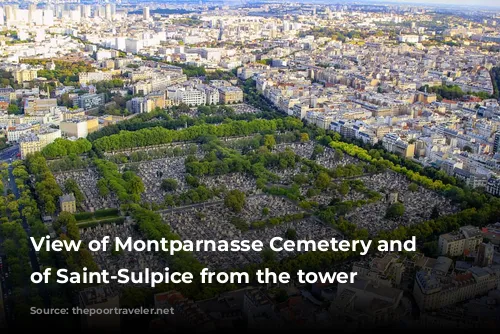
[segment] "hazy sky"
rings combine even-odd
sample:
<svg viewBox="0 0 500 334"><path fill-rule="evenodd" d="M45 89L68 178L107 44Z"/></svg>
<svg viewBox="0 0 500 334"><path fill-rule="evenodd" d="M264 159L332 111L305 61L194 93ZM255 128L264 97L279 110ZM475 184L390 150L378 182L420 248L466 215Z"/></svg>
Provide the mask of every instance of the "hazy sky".
<svg viewBox="0 0 500 334"><path fill-rule="evenodd" d="M469 6L489 6L500 7L500 0L385 0L390 2L413 3L418 3L441 4L451 4ZM370 0L373 1L375 0Z"/></svg>

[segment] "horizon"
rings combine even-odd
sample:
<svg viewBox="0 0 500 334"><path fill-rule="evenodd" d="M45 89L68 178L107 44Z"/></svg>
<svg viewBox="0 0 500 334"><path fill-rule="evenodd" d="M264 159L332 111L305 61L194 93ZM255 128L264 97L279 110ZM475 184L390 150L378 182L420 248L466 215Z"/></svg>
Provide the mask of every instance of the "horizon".
<svg viewBox="0 0 500 334"><path fill-rule="evenodd" d="M340 3L351 3L355 4L364 3L387 4L417 5L427 5L442 6L451 5L463 7L463 6L476 7L484 7L500 9L500 2L497 0L473 0L469 1L453 0L358 0L354 1L342 0L332 1L331 3L332 5ZM304 3L316 3L324 5L331 2L329 1L321 0L299 0L295 2ZM248 1L247 3L258 2L264 2L261 0L256 0L252 1ZM272 2L276 2L276 0L264 0L265 3L267 1Z"/></svg>
<svg viewBox="0 0 500 334"><path fill-rule="evenodd" d="M449 0L435 0L437 1L429 0L384 0L383 2L399 3L412 4L410 3L417 4L421 4L444 5L457 5L464 6L485 7L489 7L500 8L500 3L496 0L475 0L471 1ZM364 0L371 2L378 2L375 0Z"/></svg>

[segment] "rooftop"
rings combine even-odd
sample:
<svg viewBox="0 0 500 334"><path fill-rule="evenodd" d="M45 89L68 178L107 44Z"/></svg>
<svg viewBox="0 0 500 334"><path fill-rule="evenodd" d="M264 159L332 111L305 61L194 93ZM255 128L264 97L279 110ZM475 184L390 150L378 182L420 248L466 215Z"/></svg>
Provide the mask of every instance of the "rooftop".
<svg viewBox="0 0 500 334"><path fill-rule="evenodd" d="M70 194L64 194L61 196L60 197L60 202L62 203L67 202L71 202L75 201L75 197L73 193L68 193Z"/></svg>

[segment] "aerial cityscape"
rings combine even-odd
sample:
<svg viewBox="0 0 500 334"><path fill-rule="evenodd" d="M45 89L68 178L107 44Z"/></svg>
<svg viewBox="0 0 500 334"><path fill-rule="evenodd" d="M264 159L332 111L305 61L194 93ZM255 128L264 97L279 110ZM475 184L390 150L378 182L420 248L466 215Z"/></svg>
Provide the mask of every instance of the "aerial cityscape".
<svg viewBox="0 0 500 334"><path fill-rule="evenodd" d="M500 4L496 1L301 1L163 1L51 0L47 1L0 1L0 329L32 329L46 323L69 330L113 329L214 331L246 329L405 328L500 328ZM418 250L387 253L276 251L238 253L202 251L171 254L164 252L81 251L54 253L34 249L30 239L46 238L87 243L104 236L142 240L260 240L267 244L274 237L288 239L407 240L415 236ZM104 270L114 273L124 267L134 271L171 269L198 273L203 269L253 273L264 268L291 273L301 270L332 272L339 270L358 273L353 283L272 284L168 283L151 287L139 284L32 284L30 274L50 268L75 271ZM114 307L143 307L173 310L169 315L110 315L106 316L29 314L32 307L95 309Z"/></svg>

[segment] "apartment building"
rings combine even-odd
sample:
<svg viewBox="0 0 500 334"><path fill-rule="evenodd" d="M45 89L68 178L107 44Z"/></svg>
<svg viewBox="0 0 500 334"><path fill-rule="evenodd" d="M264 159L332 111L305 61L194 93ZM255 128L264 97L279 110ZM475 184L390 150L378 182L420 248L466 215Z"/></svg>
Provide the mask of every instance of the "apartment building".
<svg viewBox="0 0 500 334"><path fill-rule="evenodd" d="M62 120L65 121L70 119L77 118L85 117L85 111L82 109L77 109L75 110L69 110L67 111L62 113Z"/></svg>
<svg viewBox="0 0 500 334"><path fill-rule="evenodd" d="M37 135L40 141L40 143L41 149L55 141L57 138L61 138L61 131L60 129L48 128L41 128Z"/></svg>
<svg viewBox="0 0 500 334"><path fill-rule="evenodd" d="M78 107L87 110L94 108L101 107L99 106L104 106L105 102L105 97L104 93L100 93L102 94L85 94L78 97L74 102Z"/></svg>
<svg viewBox="0 0 500 334"><path fill-rule="evenodd" d="M79 74L79 80L80 84L82 84L86 85L93 82L106 81L112 80L112 73L108 72L83 72Z"/></svg>
<svg viewBox="0 0 500 334"><path fill-rule="evenodd" d="M329 129L331 124L334 120L335 115L333 113L309 111L306 115L306 120L307 122L315 125L320 128L325 129Z"/></svg>
<svg viewBox="0 0 500 334"><path fill-rule="evenodd" d="M500 195L500 179L498 179L490 178L487 183L486 186L486 192L487 192L493 195L498 196Z"/></svg>
<svg viewBox="0 0 500 334"><path fill-rule="evenodd" d="M12 72L13 77L16 83L21 83L28 82L32 81L37 78L37 76L38 70L34 69L20 69Z"/></svg>
<svg viewBox="0 0 500 334"><path fill-rule="evenodd" d="M336 297L329 307L329 313L335 317L341 317L352 321L361 325L368 325L388 323L403 316L405 312L402 304L403 290L387 286L383 286L365 277L355 278L354 283L339 284Z"/></svg>
<svg viewBox="0 0 500 334"><path fill-rule="evenodd" d="M32 124L18 124L20 125L9 127L7 129L7 140L10 142L18 142L20 138L26 135L35 131L35 129Z"/></svg>
<svg viewBox="0 0 500 334"><path fill-rule="evenodd" d="M152 108L151 107L152 103L145 97L135 97L126 102L126 107L129 112L134 114L151 112Z"/></svg>
<svg viewBox="0 0 500 334"><path fill-rule="evenodd" d="M413 291L413 295L421 311L433 310L456 304L469 299L475 298L476 296L485 294L489 291L497 288L500 277L500 272L491 268L471 267L465 273L459 274L449 274L443 275L436 273L421 271L417 272Z"/></svg>
<svg viewBox="0 0 500 334"><path fill-rule="evenodd" d="M419 92L417 92L416 97L416 101L419 102L426 104L429 104L437 101L437 95L433 93Z"/></svg>
<svg viewBox="0 0 500 334"><path fill-rule="evenodd" d="M440 254L452 257L456 256L460 256L468 252L474 251L481 243L483 239L480 231L477 227L471 226L464 226L459 229L459 231L444 234L440 235L438 243L438 249Z"/></svg>
<svg viewBox="0 0 500 334"><path fill-rule="evenodd" d="M414 156L415 150L415 143L409 143L401 139L397 134L393 133L387 133L382 139L382 145L387 151L398 154L406 158L410 158Z"/></svg>
<svg viewBox="0 0 500 334"><path fill-rule="evenodd" d="M34 133L30 133L30 134L24 136L19 139L19 147L20 149L21 159L24 159L30 154L41 151L42 148L41 145L39 137L35 134Z"/></svg>
<svg viewBox="0 0 500 334"><path fill-rule="evenodd" d="M465 170L461 168L455 168L454 171L453 175L458 179L464 181L465 184L471 188L486 187L488 181L488 177L485 175L473 173Z"/></svg>
<svg viewBox="0 0 500 334"><path fill-rule="evenodd" d="M343 137L348 138L354 138L362 140L365 143L374 144L378 142L378 138L376 137L375 132L368 128L367 128L361 123L345 120L338 120L330 123L330 130L340 133Z"/></svg>
<svg viewBox="0 0 500 334"><path fill-rule="evenodd" d="M232 86L224 86L222 87L218 87L219 93L219 102L222 104L226 104L239 103L243 101L243 92L240 88Z"/></svg>
<svg viewBox="0 0 500 334"><path fill-rule="evenodd" d="M206 92L192 87L182 87L176 86L168 89L167 92L167 98L172 101L172 103L177 105L183 103L187 105L192 106L204 105L206 102Z"/></svg>
<svg viewBox="0 0 500 334"><path fill-rule="evenodd" d="M200 85L196 85L196 88L200 90L205 92L206 97L206 101L205 104L208 105L214 105L219 103L220 98L219 91L217 88L208 85L198 84Z"/></svg>
<svg viewBox="0 0 500 334"><path fill-rule="evenodd" d="M29 97L24 100L24 111L25 115L33 115L46 114L50 113L52 109L57 107L57 99L42 99L33 97Z"/></svg>
<svg viewBox="0 0 500 334"><path fill-rule="evenodd" d="M98 122L98 118L94 117L78 117L76 118L68 119L60 123L60 128L62 136L68 137L85 138L90 133L97 131L99 126Z"/></svg>

